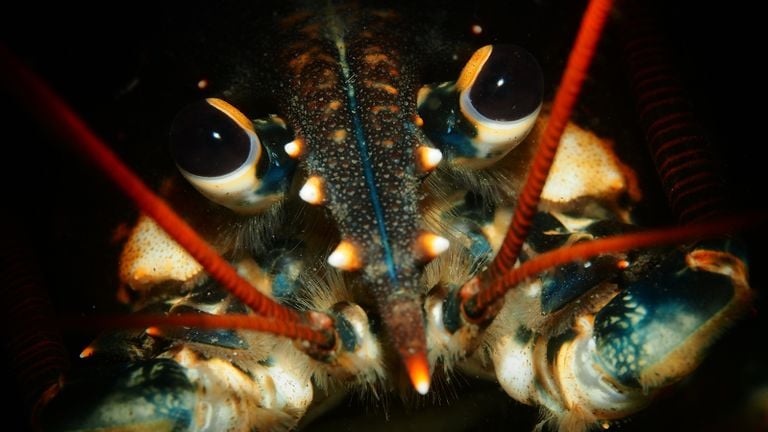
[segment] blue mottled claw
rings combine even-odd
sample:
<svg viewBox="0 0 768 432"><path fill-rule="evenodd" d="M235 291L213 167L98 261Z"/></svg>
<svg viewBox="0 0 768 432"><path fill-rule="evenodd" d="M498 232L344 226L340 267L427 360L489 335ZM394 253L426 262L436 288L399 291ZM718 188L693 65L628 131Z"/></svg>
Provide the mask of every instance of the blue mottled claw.
<svg viewBox="0 0 768 432"><path fill-rule="evenodd" d="M721 247L716 250L697 247L686 254L675 250L647 265L643 277L629 282L625 289L605 306L595 317L596 356L600 364L611 377L623 385L651 389L680 380L698 365L706 351L723 329L738 316L751 296L746 280L746 268L742 261Z"/></svg>
<svg viewBox="0 0 768 432"><path fill-rule="evenodd" d="M43 422L45 430L115 430L135 431L142 430L167 431L188 430L193 421L196 401L196 390L178 363L167 359L158 359L136 363L107 372L98 379L83 380L66 387L62 394L51 403L44 415Z"/></svg>
<svg viewBox="0 0 768 432"><path fill-rule="evenodd" d="M608 254L586 262L569 264L554 269L508 295L505 308L489 329L496 376L507 392L517 400L547 407L552 416L547 419L563 430L582 430L630 415L648 405L658 390L680 381L696 368L722 332L742 314L751 297L746 266L732 240L720 240L679 247L650 249L626 254ZM532 236L527 245L529 257L570 242L625 232L634 228L618 222L604 221L585 224L580 229L568 229L557 221L560 216L540 214L537 219L539 236Z"/></svg>

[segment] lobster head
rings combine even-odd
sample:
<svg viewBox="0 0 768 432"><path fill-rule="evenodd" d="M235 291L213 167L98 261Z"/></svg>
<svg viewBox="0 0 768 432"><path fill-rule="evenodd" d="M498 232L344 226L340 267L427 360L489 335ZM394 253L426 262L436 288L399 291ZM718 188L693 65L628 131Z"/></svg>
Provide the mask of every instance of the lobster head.
<svg viewBox="0 0 768 432"><path fill-rule="evenodd" d="M417 391L423 394L429 389L430 373L422 298L429 288L423 281L424 266L451 247L450 232L435 232L427 226L425 180L437 166L459 176L468 176L502 158L529 133L541 108L542 75L536 60L522 48L506 45L481 47L467 63L457 81L420 87L406 41L393 40L392 26L398 25L398 16L386 11L368 11L342 23L333 9L318 15L300 12L279 21L278 28L289 43L278 59L283 78L276 91L281 96L280 114L253 121L224 100L211 98L186 107L175 120L171 133L172 153L181 172L204 196L239 213L259 214L286 200L300 199L310 204L325 207L340 240L327 257L327 263L357 279L373 299L392 347L398 352Z"/></svg>

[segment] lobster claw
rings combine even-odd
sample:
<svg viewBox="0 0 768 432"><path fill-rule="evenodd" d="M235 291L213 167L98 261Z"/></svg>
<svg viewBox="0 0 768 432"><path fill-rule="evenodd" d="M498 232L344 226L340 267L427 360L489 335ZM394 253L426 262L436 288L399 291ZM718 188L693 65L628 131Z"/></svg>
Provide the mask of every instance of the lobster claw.
<svg viewBox="0 0 768 432"><path fill-rule="evenodd" d="M594 335L596 346L596 359L607 374L621 385L651 390L678 381L696 368L705 353L725 326L741 313L748 303L750 292L746 280L746 268L742 261L727 251L727 242L720 245L702 245L685 254L677 250L655 259L653 265L643 265L642 277L633 280L595 316ZM632 272L630 277L636 277L638 272Z"/></svg>
<svg viewBox="0 0 768 432"><path fill-rule="evenodd" d="M577 266L564 266L543 276L541 280L510 294L504 309L489 331L497 337L492 343L492 356L498 381L510 395L519 401L546 406L551 415L546 421L556 422L562 430L585 430L633 414L648 405L658 390L681 380L697 367L723 330L742 314L749 303L751 291L747 283L747 268L732 240L720 240L681 247L653 249L626 255L600 257L609 264L598 265L600 278L582 278ZM605 230L612 232L626 230L619 224L602 222L570 235L603 236ZM564 234L562 228L548 226L550 241ZM534 251L539 245L535 240L530 245ZM570 323L563 327L563 317ZM600 261L593 260L591 268Z"/></svg>
<svg viewBox="0 0 768 432"><path fill-rule="evenodd" d="M43 412L41 423L43 430L93 431L178 431L261 430L284 431L294 428L312 400L313 392L307 367L289 367L296 364L295 358L300 355L289 342L271 345L265 356L254 356L246 350L230 350L207 347L202 344L177 344L159 357L128 362L120 361L121 366L109 366L94 375L92 367L87 372L92 375L86 379L71 382ZM115 363L115 359L94 358L94 364Z"/></svg>
<svg viewBox="0 0 768 432"><path fill-rule="evenodd" d="M196 403L196 388L186 375L182 367L177 362L167 359L156 359L134 363L109 371L97 379L83 380L66 387L60 396L54 399L42 416L43 430L109 430L113 429L128 430L187 430L193 421Z"/></svg>

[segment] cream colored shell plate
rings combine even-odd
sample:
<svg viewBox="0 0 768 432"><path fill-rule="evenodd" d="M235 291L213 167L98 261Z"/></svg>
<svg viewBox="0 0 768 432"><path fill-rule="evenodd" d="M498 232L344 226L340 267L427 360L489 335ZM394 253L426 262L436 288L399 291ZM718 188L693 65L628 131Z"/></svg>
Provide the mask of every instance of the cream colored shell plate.
<svg viewBox="0 0 768 432"><path fill-rule="evenodd" d="M140 290L148 288L155 284L170 280L183 282L191 279L202 271L202 267L191 256L148 216L142 214L132 231L122 251L119 264L119 274L121 281L129 285L136 290Z"/></svg>
<svg viewBox="0 0 768 432"><path fill-rule="evenodd" d="M596 197L613 202L626 192L633 201L638 201L641 196L635 173L617 158L609 141L602 138L569 122L564 132L548 178L542 193L542 200L562 204L584 197Z"/></svg>

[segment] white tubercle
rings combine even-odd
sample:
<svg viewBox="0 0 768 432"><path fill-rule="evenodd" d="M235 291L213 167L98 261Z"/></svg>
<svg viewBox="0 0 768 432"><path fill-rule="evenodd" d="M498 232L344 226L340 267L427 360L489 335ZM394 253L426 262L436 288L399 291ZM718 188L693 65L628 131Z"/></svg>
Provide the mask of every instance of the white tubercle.
<svg viewBox="0 0 768 432"><path fill-rule="evenodd" d="M419 245L424 255L430 259L434 258L444 252L450 247L450 243L448 239L432 233L422 233L419 238Z"/></svg>
<svg viewBox="0 0 768 432"><path fill-rule="evenodd" d="M297 158L301 152L301 145L300 140L296 139L284 145L284 151L292 158Z"/></svg>
<svg viewBox="0 0 768 432"><path fill-rule="evenodd" d="M418 148L419 157L421 166L424 171L430 171L436 168L442 160L443 156L442 152L438 149L426 146L422 146Z"/></svg>
<svg viewBox="0 0 768 432"><path fill-rule="evenodd" d="M317 176L310 176L300 190L299 193L300 198L309 204L318 205L323 202L324 197L322 189L322 179Z"/></svg>
<svg viewBox="0 0 768 432"><path fill-rule="evenodd" d="M353 271L358 269L362 266L362 262L360 258L356 247L351 243L347 241L341 241L334 251L328 257L327 262L332 266L341 270L349 271Z"/></svg>

